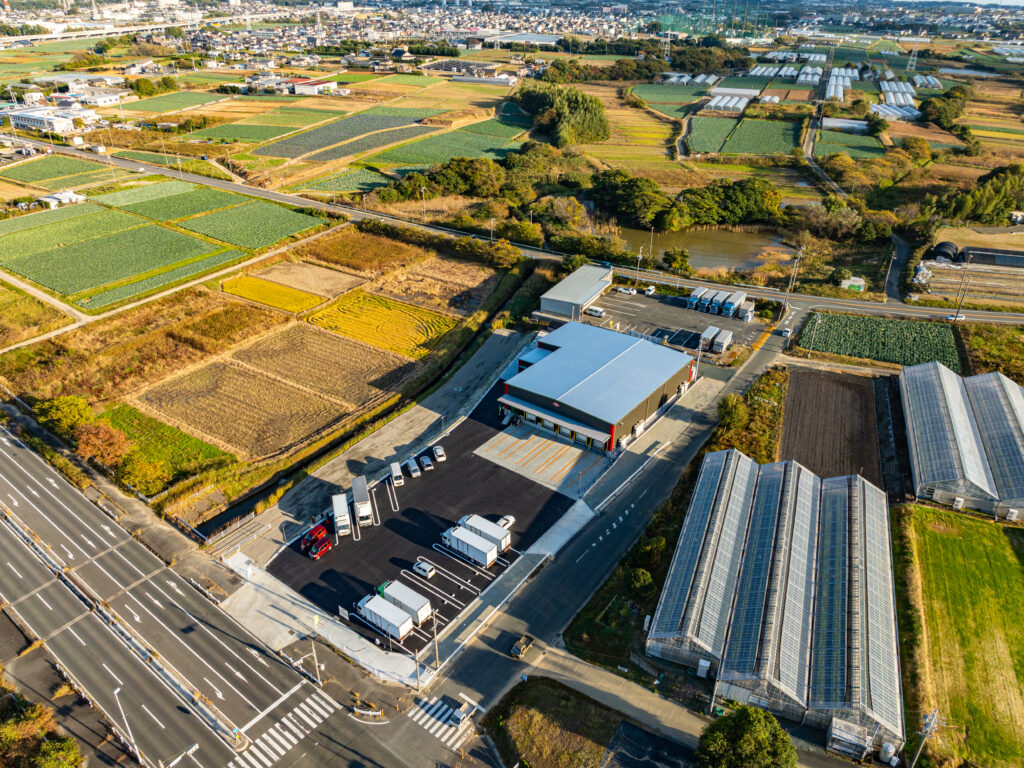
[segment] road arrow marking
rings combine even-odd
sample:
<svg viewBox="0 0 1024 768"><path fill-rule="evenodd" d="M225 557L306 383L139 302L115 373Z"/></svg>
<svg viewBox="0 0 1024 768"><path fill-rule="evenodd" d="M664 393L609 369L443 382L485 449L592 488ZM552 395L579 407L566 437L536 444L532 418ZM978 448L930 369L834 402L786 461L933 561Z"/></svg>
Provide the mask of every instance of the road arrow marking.
<svg viewBox="0 0 1024 768"><path fill-rule="evenodd" d="M55 487L57 487L57 485L56 481L52 478L47 478L48 482Z"/></svg>
<svg viewBox="0 0 1024 768"><path fill-rule="evenodd" d="M35 489L30 487L29 489L28 487L29 492L31 493L38 498L39 494Z"/></svg>
<svg viewBox="0 0 1024 768"><path fill-rule="evenodd" d="M217 698L223 700L223 697L220 691L210 682L208 678L204 677L203 680L211 687L215 694Z"/></svg>
<svg viewBox="0 0 1024 768"><path fill-rule="evenodd" d="M147 598L148 598L155 604L158 609L163 610L161 603L156 599L151 596L147 591L145 594Z"/></svg>
<svg viewBox="0 0 1024 768"><path fill-rule="evenodd" d="M81 534L81 536L86 543L90 548L96 548L95 544L83 534Z"/></svg>
<svg viewBox="0 0 1024 768"><path fill-rule="evenodd" d="M167 578L166 582L172 589L180 595L182 595L181 591L173 581Z"/></svg>
<svg viewBox="0 0 1024 768"><path fill-rule="evenodd" d="M262 655L255 649L249 646L248 651L262 664L266 667L270 667L267 663L262 657Z"/></svg>
<svg viewBox="0 0 1024 768"><path fill-rule="evenodd" d="M140 623L141 620L138 614L129 606L125 606L125 609L131 613L136 623Z"/></svg>
<svg viewBox="0 0 1024 768"><path fill-rule="evenodd" d="M19 503L17 500L13 495L9 494L8 495L9 498L15 507L19 505Z"/></svg>
<svg viewBox="0 0 1024 768"><path fill-rule="evenodd" d="M64 551L67 555L69 559L74 560L74 556L73 554L65 545L61 544L61 546Z"/></svg>

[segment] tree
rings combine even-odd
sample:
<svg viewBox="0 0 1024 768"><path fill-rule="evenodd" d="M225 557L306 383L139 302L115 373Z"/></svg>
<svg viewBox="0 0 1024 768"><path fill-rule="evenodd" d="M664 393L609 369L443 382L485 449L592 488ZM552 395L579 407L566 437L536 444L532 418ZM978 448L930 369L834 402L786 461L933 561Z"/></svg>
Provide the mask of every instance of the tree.
<svg viewBox="0 0 1024 768"><path fill-rule="evenodd" d="M694 271L689 261L690 255L687 249L683 248L670 248L664 252L663 257L664 262L669 269L677 274L684 276L691 276Z"/></svg>
<svg viewBox="0 0 1024 768"><path fill-rule="evenodd" d="M699 740L697 755L700 768L794 768L797 764L797 754L789 736L770 712L747 706L740 706L731 714L721 717L705 729Z"/></svg>
<svg viewBox="0 0 1024 768"><path fill-rule="evenodd" d="M176 79L172 76L167 75L160 78L159 83L159 90L166 91L174 91L178 90L178 84Z"/></svg>
<svg viewBox="0 0 1024 768"><path fill-rule="evenodd" d="M184 30L180 27L174 26L170 26L165 29L166 35L171 38L180 39L184 37Z"/></svg>
<svg viewBox="0 0 1024 768"><path fill-rule="evenodd" d="M146 78L139 78L131 82L131 87L139 97L146 97L155 95L157 91L156 87L150 79Z"/></svg>
<svg viewBox="0 0 1024 768"><path fill-rule="evenodd" d="M587 263L586 257L582 254L574 254L568 253L563 256L562 263L562 268L566 273L570 273L583 266Z"/></svg>
<svg viewBox="0 0 1024 768"><path fill-rule="evenodd" d="M852 273L849 269L841 267L835 267L827 278L828 283L835 286L839 286L844 280L848 280L852 277Z"/></svg>
<svg viewBox="0 0 1024 768"><path fill-rule="evenodd" d="M931 159L931 148L929 142L923 137L910 136L903 139L901 147L906 152L917 162L921 163Z"/></svg>
<svg viewBox="0 0 1024 768"><path fill-rule="evenodd" d="M139 449L135 448L124 456L117 470L116 475L118 481L134 489L144 495L150 497L163 490L170 478L169 474L163 465L146 458Z"/></svg>
<svg viewBox="0 0 1024 768"><path fill-rule="evenodd" d="M718 416L723 427L731 430L744 428L749 422L749 413L746 403L740 395L732 393L727 395L719 402L718 411Z"/></svg>
<svg viewBox="0 0 1024 768"><path fill-rule="evenodd" d="M634 568L631 572L630 586L634 597L641 600L645 600L653 595L655 588L652 577L649 571L643 568Z"/></svg>
<svg viewBox="0 0 1024 768"><path fill-rule="evenodd" d="M86 461L92 460L112 469L116 468L132 447L124 432L108 424L101 422L80 425L75 431L76 451Z"/></svg>
<svg viewBox="0 0 1024 768"><path fill-rule="evenodd" d="M35 411L40 423L63 437L70 437L79 426L91 423L94 419L94 414L91 407L84 398L77 396L60 396L39 402L35 407Z"/></svg>

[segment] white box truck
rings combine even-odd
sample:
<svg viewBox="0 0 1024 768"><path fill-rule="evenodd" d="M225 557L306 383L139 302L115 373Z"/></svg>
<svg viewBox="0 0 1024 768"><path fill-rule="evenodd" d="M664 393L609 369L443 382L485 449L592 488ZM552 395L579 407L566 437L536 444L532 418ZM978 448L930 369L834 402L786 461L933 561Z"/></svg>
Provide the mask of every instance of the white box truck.
<svg viewBox="0 0 1024 768"><path fill-rule="evenodd" d="M714 338L716 337L720 330L717 326L710 326L701 334L700 341L700 349L705 350L705 351L710 349Z"/></svg>
<svg viewBox="0 0 1024 768"><path fill-rule="evenodd" d="M422 625L433 615L430 600L399 581L389 581L377 589L379 595L411 616L417 625Z"/></svg>
<svg viewBox="0 0 1024 768"><path fill-rule="evenodd" d="M722 353L729 347L733 340L733 332L728 330L723 330L716 335L712 345L712 351L715 353Z"/></svg>
<svg viewBox="0 0 1024 768"><path fill-rule="evenodd" d="M357 606L358 613L365 620L385 634L401 642L413 631L413 618L407 613L378 595L369 595L360 600Z"/></svg>
<svg viewBox="0 0 1024 768"><path fill-rule="evenodd" d="M459 525L493 543L497 548L499 553L503 553L511 547L511 533L497 524L475 514L471 514L460 519Z"/></svg>
<svg viewBox="0 0 1024 768"><path fill-rule="evenodd" d="M332 496L332 509L336 530L338 536L343 536L351 534L351 519L350 515L348 493L343 494L336 494Z"/></svg>
<svg viewBox="0 0 1024 768"><path fill-rule="evenodd" d="M361 527L369 526L373 524L373 513L372 504L365 476L358 476L352 479L351 489L356 523Z"/></svg>
<svg viewBox="0 0 1024 768"><path fill-rule="evenodd" d="M485 568L491 566L497 558L497 548L493 543L473 532L461 527L454 527L442 533L442 543L451 549Z"/></svg>

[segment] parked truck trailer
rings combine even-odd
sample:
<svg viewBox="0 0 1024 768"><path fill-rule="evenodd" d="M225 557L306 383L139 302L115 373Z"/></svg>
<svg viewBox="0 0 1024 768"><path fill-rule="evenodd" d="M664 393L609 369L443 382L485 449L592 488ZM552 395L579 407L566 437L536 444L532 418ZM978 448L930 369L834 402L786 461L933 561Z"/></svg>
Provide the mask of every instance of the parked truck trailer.
<svg viewBox="0 0 1024 768"><path fill-rule="evenodd" d="M713 314L719 314L721 311L724 304L729 296L729 292L723 290L715 293L709 305L708 311Z"/></svg>
<svg viewBox="0 0 1024 768"><path fill-rule="evenodd" d="M442 541L444 545L485 568L491 566L497 558L497 548L495 544L475 533L463 527L454 527L442 533Z"/></svg>
<svg viewBox="0 0 1024 768"><path fill-rule="evenodd" d="M700 341L700 350L709 350L714 339L721 330L715 326L710 326L701 334Z"/></svg>
<svg viewBox="0 0 1024 768"><path fill-rule="evenodd" d="M723 304L721 312L722 316L733 317L739 312L741 305L747 300L747 294L742 291L736 291L728 296Z"/></svg>
<svg viewBox="0 0 1024 768"><path fill-rule="evenodd" d="M411 616L417 625L422 625L433 615L430 600L399 581L390 581L384 583L377 591L379 595Z"/></svg>
<svg viewBox="0 0 1024 768"><path fill-rule="evenodd" d="M697 309L700 299L707 293L708 289L705 287L696 287L686 299L686 304L688 309Z"/></svg>
<svg viewBox="0 0 1024 768"><path fill-rule="evenodd" d="M712 351L715 353L723 353L731 344L733 340L733 331L723 330L716 335L712 344Z"/></svg>
<svg viewBox="0 0 1024 768"><path fill-rule="evenodd" d="M383 633L401 642L413 631L413 619L408 613L378 595L368 595L357 603L357 609L360 616Z"/></svg>
<svg viewBox="0 0 1024 768"><path fill-rule="evenodd" d="M333 515L336 531L338 536L350 535L351 531L351 523L349 497L347 493L337 494L332 496L332 507L330 511Z"/></svg>
<svg viewBox="0 0 1024 768"><path fill-rule="evenodd" d="M356 523L361 527L369 526L373 524L373 512L371 499L369 494L367 482L365 476L358 476L353 478L351 486L352 498Z"/></svg>
<svg viewBox="0 0 1024 768"><path fill-rule="evenodd" d="M475 514L465 516L459 521L459 525L491 542L496 546L499 553L507 551L511 545L511 533L497 524Z"/></svg>

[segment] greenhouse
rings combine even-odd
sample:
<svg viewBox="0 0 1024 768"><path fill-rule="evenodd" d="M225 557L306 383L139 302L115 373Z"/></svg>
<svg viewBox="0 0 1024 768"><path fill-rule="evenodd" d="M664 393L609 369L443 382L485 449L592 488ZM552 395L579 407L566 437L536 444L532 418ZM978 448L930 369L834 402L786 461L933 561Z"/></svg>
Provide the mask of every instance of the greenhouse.
<svg viewBox="0 0 1024 768"><path fill-rule="evenodd" d="M705 458L646 644L648 653L716 674L715 696L760 706L790 719L829 729L831 748L857 758L886 741L901 745L904 739L887 503L883 492L857 475L823 480L793 460L761 466L736 450L709 453ZM868 743L836 743L851 728L832 728L833 720L856 725L855 732L869 734Z"/></svg>
<svg viewBox="0 0 1024 768"><path fill-rule="evenodd" d="M915 495L959 507L966 506L1016 519L1024 505L1024 390L1001 373L995 372L962 378L937 361L902 369L900 381Z"/></svg>

